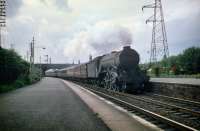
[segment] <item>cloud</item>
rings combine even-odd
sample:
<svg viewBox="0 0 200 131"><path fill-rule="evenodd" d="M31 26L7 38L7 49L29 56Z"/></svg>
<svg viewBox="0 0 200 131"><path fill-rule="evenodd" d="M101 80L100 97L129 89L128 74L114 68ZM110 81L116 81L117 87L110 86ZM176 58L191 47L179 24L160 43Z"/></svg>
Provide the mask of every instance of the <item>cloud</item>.
<svg viewBox="0 0 200 131"><path fill-rule="evenodd" d="M57 5L58 9L65 10L69 10L68 1L69 0L55 0L55 4Z"/></svg>
<svg viewBox="0 0 200 131"><path fill-rule="evenodd" d="M46 0L40 0L40 2L46 5L48 4L48 1Z"/></svg>
<svg viewBox="0 0 200 131"><path fill-rule="evenodd" d="M88 57L90 53L94 56L100 55L111 52L111 51L115 50L119 50L124 46L130 46L132 42L132 35L131 31L127 28L123 27L119 25L114 25L109 22L102 21L104 22L99 22L97 23L93 26L91 26L87 29L82 31L75 35L73 39L69 40L69 41L65 48L64 52L65 56L69 59L79 60L80 59L83 61L88 61Z"/></svg>
<svg viewBox="0 0 200 131"><path fill-rule="evenodd" d="M6 0L7 3L6 4L8 5L6 11L8 12L6 13L8 17L14 17L18 12L20 8L23 4L23 1L21 0Z"/></svg>
<svg viewBox="0 0 200 131"><path fill-rule="evenodd" d="M54 6L58 9L57 10L65 11L63 12L67 11L71 11L71 8L69 8L68 0L40 0L40 2L47 6Z"/></svg>
<svg viewBox="0 0 200 131"><path fill-rule="evenodd" d="M195 14L187 17L187 20L186 20L183 18L178 19L170 22L168 24L168 40L170 52L171 55L175 55L178 53L179 53L185 49L191 47L191 46L195 46L200 47L200 36L199 38L200 32L200 22L199 24L200 18L200 12L197 14ZM180 24L177 24L178 23Z"/></svg>
<svg viewBox="0 0 200 131"><path fill-rule="evenodd" d="M44 53L53 56L52 61L56 63L62 62L63 63L72 62L73 59L83 61L87 61L89 54L96 56L110 52L114 50L121 50L123 45L120 43L134 43L130 46L138 51L143 62L148 61L150 54L146 53L150 50L152 28L152 24L145 24L145 20L151 16L154 10L150 9L146 9L143 13L141 7L146 4L148 4L146 0L137 1L137 0L91 0L7 0L8 5L7 12L8 12L7 27L8 32L5 46L9 47L10 43L15 44L16 51L25 56L28 46L34 34L35 36L37 46L44 46L48 48ZM185 48L199 44L200 26L200 15L199 0L184 0L180 1L168 0L163 2L163 7L165 18L170 54L178 54ZM38 60L40 53L36 53L36 60Z"/></svg>

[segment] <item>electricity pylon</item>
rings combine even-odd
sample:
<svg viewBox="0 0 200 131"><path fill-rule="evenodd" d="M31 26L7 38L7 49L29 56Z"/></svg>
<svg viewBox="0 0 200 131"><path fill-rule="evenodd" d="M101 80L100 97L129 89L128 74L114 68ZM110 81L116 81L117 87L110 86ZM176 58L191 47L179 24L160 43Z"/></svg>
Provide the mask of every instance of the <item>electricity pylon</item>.
<svg viewBox="0 0 200 131"><path fill-rule="evenodd" d="M152 4L148 5L142 7L142 11L145 8L152 8L154 9L154 13L151 17L146 20L146 23L152 22L153 23L152 38L151 45L150 60L150 64L156 64L158 60L163 59L163 58L166 59L169 55L168 44L167 40L167 36L165 26L163 11L161 0L154 0L156 1Z"/></svg>

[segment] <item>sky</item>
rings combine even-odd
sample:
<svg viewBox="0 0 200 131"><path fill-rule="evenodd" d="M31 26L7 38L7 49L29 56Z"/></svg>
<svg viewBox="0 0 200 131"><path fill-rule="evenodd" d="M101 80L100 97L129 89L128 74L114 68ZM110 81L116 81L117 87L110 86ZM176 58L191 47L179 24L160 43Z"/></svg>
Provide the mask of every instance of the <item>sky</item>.
<svg viewBox="0 0 200 131"><path fill-rule="evenodd" d="M36 63L39 62L39 57L42 56L42 62L45 62L45 55L49 55L52 59L52 63L69 63L81 61L80 63L89 61L89 54L94 57L117 50L121 50L124 45L129 45L140 54L141 63L148 62L150 54L149 53L151 41L152 23L146 24L145 20L153 14L153 9L146 9L142 11L142 6L144 5L153 3L153 0L7 0L7 18L6 29L3 30L3 48L10 48L12 43L15 50L24 58L26 55L33 35L35 39L35 50L36 54L35 59ZM193 46L200 47L200 0L162 0L169 50L170 56L181 53L185 49ZM45 51L40 47L46 47Z"/></svg>

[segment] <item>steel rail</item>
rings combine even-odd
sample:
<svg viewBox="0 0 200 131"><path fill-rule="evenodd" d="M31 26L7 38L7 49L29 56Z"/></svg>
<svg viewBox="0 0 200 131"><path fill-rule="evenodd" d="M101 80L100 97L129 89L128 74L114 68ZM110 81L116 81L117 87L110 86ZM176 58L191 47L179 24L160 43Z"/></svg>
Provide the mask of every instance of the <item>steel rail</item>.
<svg viewBox="0 0 200 131"><path fill-rule="evenodd" d="M185 131L183 130L192 131L198 131L198 130L183 124L170 119L160 115L147 110L142 108L129 103L114 97L93 89L89 88L86 88L89 90L104 97L104 98L108 98L110 100L115 102L113 103L122 104L129 108L134 110L147 116L151 118L153 118L163 123L163 124L167 124L176 129L182 130Z"/></svg>
<svg viewBox="0 0 200 131"><path fill-rule="evenodd" d="M144 98L140 97L139 99L139 97L127 94L118 92L114 92L117 94L122 95L128 98L132 98L142 101L155 104L162 106L167 106L172 108L176 108L183 111L188 112L196 116L200 117L200 112L194 111L193 110L182 107L176 105L168 104L163 102L157 101L159 100L155 100L148 98L146 98L142 97Z"/></svg>
<svg viewBox="0 0 200 131"><path fill-rule="evenodd" d="M169 99L176 102L177 101L178 101L188 104L186 103L191 104L196 104L200 106L200 102L189 100L187 100L179 98L172 97L163 95L156 94L152 94L152 95L165 98L165 99Z"/></svg>

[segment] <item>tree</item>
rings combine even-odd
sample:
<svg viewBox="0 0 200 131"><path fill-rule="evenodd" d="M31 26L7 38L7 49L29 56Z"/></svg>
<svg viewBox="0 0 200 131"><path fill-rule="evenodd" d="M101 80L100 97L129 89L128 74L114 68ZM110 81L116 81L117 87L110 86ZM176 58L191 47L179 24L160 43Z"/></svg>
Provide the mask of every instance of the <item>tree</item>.
<svg viewBox="0 0 200 131"><path fill-rule="evenodd" d="M12 50L2 49L1 47L0 52L0 84L6 84L14 82L16 79L22 76L28 76L29 72L29 63L28 63L21 58L17 53Z"/></svg>
<svg viewBox="0 0 200 131"><path fill-rule="evenodd" d="M195 74L200 73L200 48L194 47L190 47L192 48L189 48L185 50L180 58L180 64L184 71L188 74Z"/></svg>

